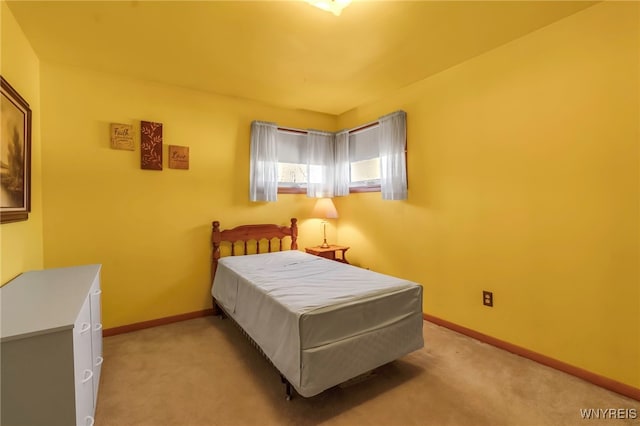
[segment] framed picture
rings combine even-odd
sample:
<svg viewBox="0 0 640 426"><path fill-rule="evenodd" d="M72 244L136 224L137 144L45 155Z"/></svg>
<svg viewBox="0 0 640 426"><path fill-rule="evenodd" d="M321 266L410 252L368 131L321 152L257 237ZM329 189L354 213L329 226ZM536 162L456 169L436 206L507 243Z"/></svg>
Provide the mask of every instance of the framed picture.
<svg viewBox="0 0 640 426"><path fill-rule="evenodd" d="M4 78L0 77L1 94L0 99L0 223L14 222L27 220L30 209L31 145L31 111L28 104Z"/></svg>

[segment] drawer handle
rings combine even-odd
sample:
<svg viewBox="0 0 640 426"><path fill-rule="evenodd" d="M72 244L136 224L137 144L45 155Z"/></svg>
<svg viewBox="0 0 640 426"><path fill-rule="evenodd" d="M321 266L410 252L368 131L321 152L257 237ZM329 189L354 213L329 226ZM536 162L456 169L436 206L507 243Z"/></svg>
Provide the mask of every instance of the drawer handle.
<svg viewBox="0 0 640 426"><path fill-rule="evenodd" d="M89 323L83 323L81 328L79 332L81 334L83 334L91 329L91 324Z"/></svg>
<svg viewBox="0 0 640 426"><path fill-rule="evenodd" d="M93 371L88 369L85 370L85 376L87 376L83 379L82 379L81 383L84 384L90 380L93 376Z"/></svg>
<svg viewBox="0 0 640 426"><path fill-rule="evenodd" d="M99 289L97 290L92 294L95 296L99 295L103 292L101 291L103 290Z"/></svg>
<svg viewBox="0 0 640 426"><path fill-rule="evenodd" d="M98 331L102 329L103 327L102 323L99 323L95 325L94 330L94 331Z"/></svg>
<svg viewBox="0 0 640 426"><path fill-rule="evenodd" d="M85 422L86 426L93 426L95 421L94 417L90 416L86 416L85 418Z"/></svg>
<svg viewBox="0 0 640 426"><path fill-rule="evenodd" d="M103 363L104 359L103 357L99 356L97 358L96 366L100 366Z"/></svg>

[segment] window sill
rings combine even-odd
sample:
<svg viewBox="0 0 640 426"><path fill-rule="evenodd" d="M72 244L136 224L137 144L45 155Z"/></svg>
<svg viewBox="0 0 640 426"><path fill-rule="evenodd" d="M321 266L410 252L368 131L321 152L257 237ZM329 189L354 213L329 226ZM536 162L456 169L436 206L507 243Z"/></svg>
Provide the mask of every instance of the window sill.
<svg viewBox="0 0 640 426"><path fill-rule="evenodd" d="M372 186L370 187L353 187L349 189L349 193L360 193L377 192L381 192L381 186ZM279 187L277 193L280 194L306 194L306 188L299 188Z"/></svg>
<svg viewBox="0 0 640 426"><path fill-rule="evenodd" d="M356 193L377 192L381 192L381 186L377 185L377 186L357 187L350 187L349 192L352 193Z"/></svg>
<svg viewBox="0 0 640 426"><path fill-rule="evenodd" d="M284 187L279 187L277 193L280 194L306 194L306 188L302 188Z"/></svg>

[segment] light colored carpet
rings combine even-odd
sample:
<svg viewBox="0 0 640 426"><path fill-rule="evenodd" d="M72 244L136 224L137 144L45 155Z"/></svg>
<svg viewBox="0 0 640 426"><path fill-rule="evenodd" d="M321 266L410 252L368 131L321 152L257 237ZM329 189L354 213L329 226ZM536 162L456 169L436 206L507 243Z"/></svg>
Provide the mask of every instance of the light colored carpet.
<svg viewBox="0 0 640 426"><path fill-rule="evenodd" d="M640 425L640 403L590 384L576 378L477 341L428 322L424 323L425 348L378 369L367 379L349 386L333 388L315 397L306 399L296 395L292 401L287 401L278 373L249 343L230 321L214 317L207 317L110 337L104 339L104 360L96 417L96 426L165 425L195 426L218 425L377 425L393 426L418 425L585 425L589 424ZM637 419L582 420L580 409L611 409L636 410Z"/></svg>

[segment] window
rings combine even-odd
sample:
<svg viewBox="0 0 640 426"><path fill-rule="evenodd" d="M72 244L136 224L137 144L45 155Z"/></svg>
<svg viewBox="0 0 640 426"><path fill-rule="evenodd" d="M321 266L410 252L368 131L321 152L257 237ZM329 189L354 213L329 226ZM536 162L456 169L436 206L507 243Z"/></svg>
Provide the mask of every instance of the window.
<svg viewBox="0 0 640 426"><path fill-rule="evenodd" d="M352 131L349 135L349 172L350 180L349 184L350 192L367 192L380 191L380 159L378 138L379 136L379 127L377 123L374 125Z"/></svg>
<svg viewBox="0 0 640 426"><path fill-rule="evenodd" d="M285 193L303 193L308 183L306 150L307 134L300 132L277 129L276 141L278 156L278 192Z"/></svg>
<svg viewBox="0 0 640 426"><path fill-rule="evenodd" d="M270 149L268 176L267 180L273 193L270 197L276 200L276 193L306 193L311 197L327 197L347 195L351 192L380 192L384 200L407 200L406 152L406 113L401 110L381 117L378 121L348 131L332 132L278 128L275 123L265 123L271 125L270 144L264 145ZM261 145L256 143L267 137L256 133L254 138L252 123L252 155L251 176L264 177L259 162L252 160L260 154ZM254 141L256 152L254 156Z"/></svg>
<svg viewBox="0 0 640 426"><path fill-rule="evenodd" d="M369 192L380 191L380 159L378 138L379 134L379 124L374 124L349 132L349 192ZM279 128L277 132L276 140L278 156L278 193L305 193L309 180L307 163L308 135L302 131L291 130ZM310 169L312 183L317 181L320 173L319 166L312 165Z"/></svg>
<svg viewBox="0 0 640 426"><path fill-rule="evenodd" d="M333 196L334 144L334 134L329 132L306 131L278 128L276 135L277 156L278 160L278 193L307 193L320 194L324 197Z"/></svg>

